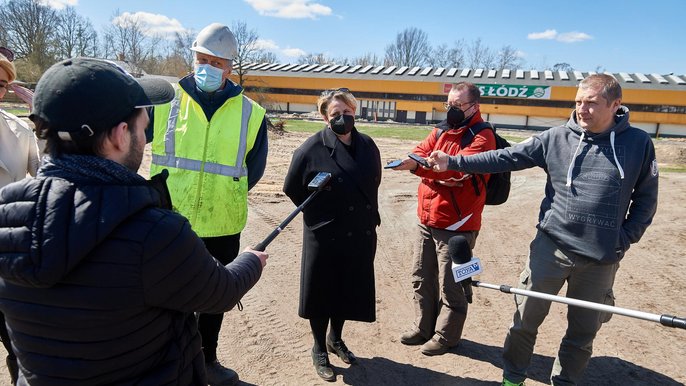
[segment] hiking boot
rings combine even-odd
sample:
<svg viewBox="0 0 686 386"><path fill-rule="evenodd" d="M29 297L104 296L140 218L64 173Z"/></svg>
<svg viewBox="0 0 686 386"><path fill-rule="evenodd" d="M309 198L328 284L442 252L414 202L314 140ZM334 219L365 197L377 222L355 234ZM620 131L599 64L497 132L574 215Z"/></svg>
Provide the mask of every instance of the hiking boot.
<svg viewBox="0 0 686 386"><path fill-rule="evenodd" d="M234 371L221 365L216 359L214 362L210 362L205 364L206 368L207 378L209 386L232 386L237 384L239 380L238 374Z"/></svg>
<svg viewBox="0 0 686 386"><path fill-rule="evenodd" d="M348 349L342 339L338 341L332 342L327 341L326 345L329 352L334 353L346 364L350 364L355 363L357 359L353 353Z"/></svg>
<svg viewBox="0 0 686 386"><path fill-rule="evenodd" d="M421 346L421 350L422 354L429 356L441 355L447 352L450 347L446 344L441 343L438 339L432 338Z"/></svg>
<svg viewBox="0 0 686 386"><path fill-rule="evenodd" d="M409 345L420 345L426 343L429 339L422 336L420 332L414 329L407 331L401 335L400 340L402 344Z"/></svg>
<svg viewBox="0 0 686 386"><path fill-rule="evenodd" d="M333 369L330 364L327 352L320 353L313 350L312 355L313 363L318 376L324 380L330 382L336 381L336 376Z"/></svg>
<svg viewBox="0 0 686 386"><path fill-rule="evenodd" d="M501 386L525 386L525 384L523 381L518 383L512 382L507 379L504 376L503 379Z"/></svg>

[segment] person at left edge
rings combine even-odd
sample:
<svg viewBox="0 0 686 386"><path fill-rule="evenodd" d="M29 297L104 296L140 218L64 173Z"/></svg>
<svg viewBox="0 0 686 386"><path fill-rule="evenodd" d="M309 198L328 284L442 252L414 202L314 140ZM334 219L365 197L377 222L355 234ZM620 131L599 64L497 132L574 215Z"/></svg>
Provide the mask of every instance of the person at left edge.
<svg viewBox="0 0 686 386"><path fill-rule="evenodd" d="M229 27L214 22L202 29L191 46L195 56L194 72L181 79L176 86L176 97L171 103L155 107L150 128L153 127L151 176L166 168L169 172L168 183L174 208L189 220L194 231L201 237L210 253L223 264L229 264L238 254L241 234L247 219L247 193L262 177L266 164L268 145L265 109L244 95L242 87L231 81L232 61L237 54L237 42ZM238 382L238 375L218 362L216 353L223 314L199 314L199 325L210 385L231 385Z"/></svg>
<svg viewBox="0 0 686 386"><path fill-rule="evenodd" d="M24 179L28 175L35 176L40 163L39 150L36 137L33 131L26 122L1 108L0 110L0 188L17 181ZM12 51L4 47L0 47L0 101L6 96L9 89L13 87L16 79L16 69L13 61L14 55ZM0 337L7 352L6 362L11 383L15 384L18 374L17 359L12 349L9 335L6 327L4 315L0 311ZM32 109L32 104L29 99L27 103Z"/></svg>
<svg viewBox="0 0 686 386"><path fill-rule="evenodd" d="M317 374L326 381L335 381L336 377L326 351L334 352L344 363L351 364L357 360L341 338L345 320L375 322L375 295L374 260L377 244L376 227L381 224L378 209L378 190L381 178L380 153L372 138L355 130L354 119L357 103L353 95L346 89L324 91L318 101L318 109L327 124L325 128L308 138L294 153L284 184L284 192L296 205L300 205L310 194L306 186L318 172L328 172L332 174L329 190L322 191L303 210L303 241L300 290L299 316L309 320L314 340L312 358Z"/></svg>

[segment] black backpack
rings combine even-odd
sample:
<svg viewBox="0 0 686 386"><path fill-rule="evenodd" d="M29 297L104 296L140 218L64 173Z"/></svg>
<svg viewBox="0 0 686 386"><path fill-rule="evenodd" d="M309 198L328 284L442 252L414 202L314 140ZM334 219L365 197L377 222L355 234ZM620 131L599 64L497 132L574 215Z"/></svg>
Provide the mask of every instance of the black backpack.
<svg viewBox="0 0 686 386"><path fill-rule="evenodd" d="M485 205L499 205L507 201L511 185L510 178L512 172L503 172L501 173L492 173L486 185L486 194ZM493 131L496 143L496 149L501 149L511 146L509 142L498 134L493 126L488 122L480 122L468 129L462 137L460 147L462 149L467 147L473 140L476 135L482 130L487 128ZM473 177L472 181L476 194L480 195L477 179ZM444 130L439 128L436 134L436 140L442 134ZM477 174L483 183L486 178L481 174Z"/></svg>

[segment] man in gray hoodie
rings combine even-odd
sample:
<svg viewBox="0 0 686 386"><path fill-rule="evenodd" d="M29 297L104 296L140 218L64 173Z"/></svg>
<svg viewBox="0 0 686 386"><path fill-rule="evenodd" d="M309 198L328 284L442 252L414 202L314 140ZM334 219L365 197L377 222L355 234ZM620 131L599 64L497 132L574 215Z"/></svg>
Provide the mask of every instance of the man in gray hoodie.
<svg viewBox="0 0 686 386"><path fill-rule="evenodd" d="M530 254L525 268L520 277L519 288L556 295L566 281L567 297L614 305L612 289L619 263L632 243L638 242L656 213L658 189L658 171L654 147L648 133L629 125L629 110L621 104L621 87L613 77L605 74L594 74L580 82L576 98L576 108L565 125L552 128L512 147L465 157L460 155L451 157L440 151L432 153L428 160L436 171L454 170L472 173L494 173L526 169L537 166L547 171L545 198L541 202L537 234L530 246ZM591 356L593 341L602 324L612 315L578 307L568 307L568 326L552 370L551 381L553 385L572 385L578 383ZM515 295L518 306L504 344L504 386L523 384L533 351L537 333L550 308L550 301Z"/></svg>

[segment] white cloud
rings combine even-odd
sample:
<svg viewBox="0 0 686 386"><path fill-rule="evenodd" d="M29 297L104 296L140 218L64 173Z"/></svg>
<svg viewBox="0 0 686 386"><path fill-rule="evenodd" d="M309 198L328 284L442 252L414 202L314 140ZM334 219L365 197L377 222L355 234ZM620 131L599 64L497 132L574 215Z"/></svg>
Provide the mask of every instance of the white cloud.
<svg viewBox="0 0 686 386"><path fill-rule="evenodd" d="M281 18L294 19L306 18L315 19L319 16L330 16L332 13L332 9L324 5L308 0L243 0L246 2L261 15L270 16Z"/></svg>
<svg viewBox="0 0 686 386"><path fill-rule="evenodd" d="M78 4L78 0L41 0L40 3L49 7L57 10L61 10L67 7L68 6L75 6Z"/></svg>
<svg viewBox="0 0 686 386"><path fill-rule="evenodd" d="M139 24L143 31L148 36L160 36L169 38L173 38L175 32L185 32L186 30L177 19L170 18L164 15L145 12L139 12L133 13L125 12L112 19L112 24L116 25L123 26L130 22L134 22Z"/></svg>
<svg viewBox="0 0 686 386"><path fill-rule="evenodd" d="M549 29L543 32L539 32L529 33L526 37L531 40L548 39L554 39L557 35L557 31L553 29Z"/></svg>
<svg viewBox="0 0 686 386"><path fill-rule="evenodd" d="M272 40L262 39L258 39L255 43L255 47L258 49L270 50L272 51L274 50L278 50L278 45Z"/></svg>
<svg viewBox="0 0 686 386"><path fill-rule="evenodd" d="M297 48L286 48L281 50L282 54L288 57L298 57L302 56L307 55L307 52L301 49Z"/></svg>
<svg viewBox="0 0 686 386"><path fill-rule="evenodd" d="M578 42L581 41L593 39L593 37L585 33L573 31L573 32L562 33L558 35L557 40L561 42L568 43Z"/></svg>
<svg viewBox="0 0 686 386"><path fill-rule="evenodd" d="M307 54L304 50L297 48L281 48L275 41L268 39L258 39L255 43L255 48L270 51L278 55L288 57L299 57Z"/></svg>
<svg viewBox="0 0 686 386"><path fill-rule="evenodd" d="M548 40L554 40L565 43L572 43L587 40L593 39L593 37L587 33L574 31L571 32L559 33L554 29L549 29L542 32L536 32L530 33L526 36L530 40L539 40L543 39Z"/></svg>

